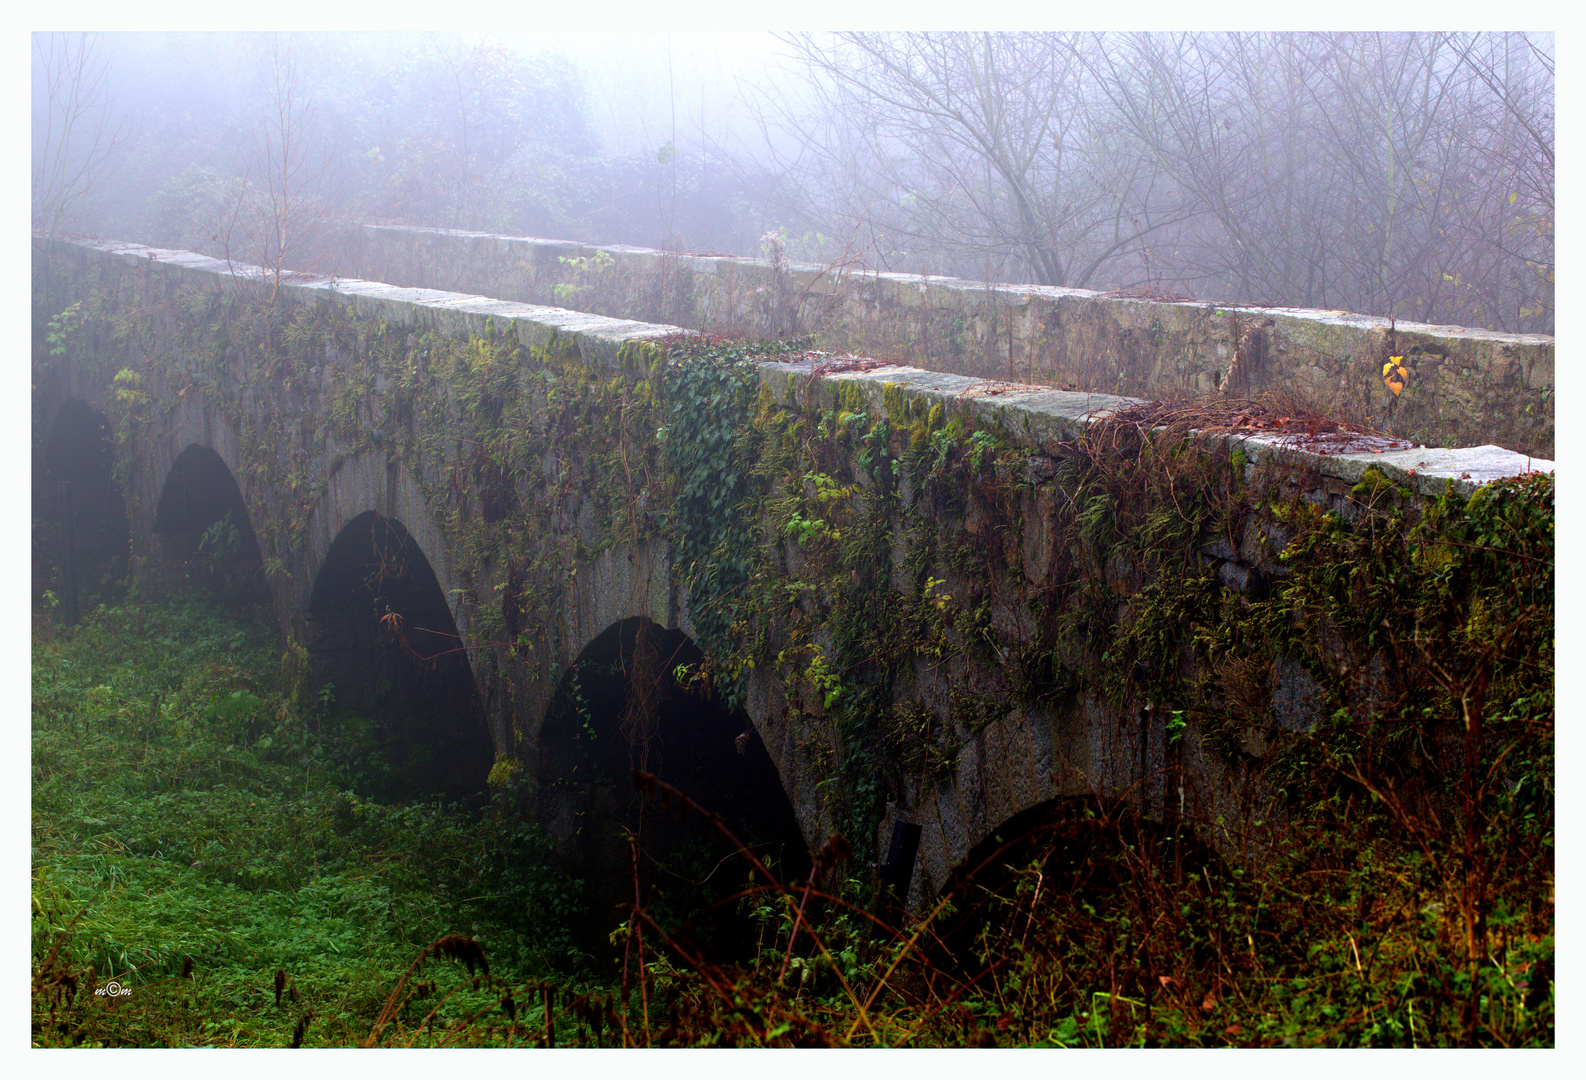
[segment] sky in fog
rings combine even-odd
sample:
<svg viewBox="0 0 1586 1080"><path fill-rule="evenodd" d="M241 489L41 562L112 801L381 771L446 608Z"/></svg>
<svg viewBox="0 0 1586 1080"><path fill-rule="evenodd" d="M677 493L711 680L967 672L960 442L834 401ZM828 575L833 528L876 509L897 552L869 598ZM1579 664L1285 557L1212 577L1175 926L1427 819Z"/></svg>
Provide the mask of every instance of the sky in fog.
<svg viewBox="0 0 1586 1080"><path fill-rule="evenodd" d="M672 139L674 130L680 138L697 140L703 122L705 133L746 120L738 106L740 80L761 78L773 62L778 42L766 31L621 32L565 31L552 33L502 33L489 36L514 50L528 53L555 50L568 55L590 79L590 119L609 146L654 148Z"/></svg>
<svg viewBox="0 0 1586 1080"><path fill-rule="evenodd" d="M194 31L297 30L355 34L361 47L376 52L422 36L437 31L496 41L527 54L549 49L565 52L588 76L590 119L610 150L655 149L677 134L680 141L730 138L748 118L740 103L741 84L777 77L779 46L766 25L799 28L959 28L1060 26L1068 30L1187 27L1183 5L1159 0L1138 0L1124 9L1102 5L1057 9L1018 3L992 11L960 0L919 2L814 0L780 11L746 3L687 2L662 5L640 0L608 0L596 6L571 4L507 6L497 3L370 3L360 0L330 6L291 0L255 10L183 1L150 7L93 1L46 13L50 29L157 30L181 32L175 41L162 44L153 37L130 53L155 65L139 69L159 79L161 51L183 52ZM1508 14L1492 5L1463 0L1444 3L1395 3L1388 14L1380 3L1346 0L1307 10L1246 0L1234 0L1195 14L1194 28L1253 26L1272 29L1341 25L1411 28L1452 23L1480 28ZM224 67L230 51L223 36L207 36L207 61ZM15 68L13 78L26 79L27 64ZM1526 10L1540 13L1553 6L1547 2Z"/></svg>
<svg viewBox="0 0 1586 1080"><path fill-rule="evenodd" d="M328 30L308 24L300 28L311 37L339 35L361 54L376 59L420 47L434 35L458 35L468 43L498 44L525 55L557 51L569 57L586 77L590 120L611 149L654 149L672 137L674 125L681 138L697 138L703 114L706 129L743 118L737 107L740 80L759 80L774 62L778 43L768 31L557 30L533 32L439 27L427 30L377 32ZM217 86L241 95L252 73L237 71L238 79L226 79L224 69L248 63L243 32L170 28L143 32L129 26L130 33L107 34L119 80L136 82L146 94L179 99L182 89L179 72L184 67L220 69L204 89L211 94Z"/></svg>

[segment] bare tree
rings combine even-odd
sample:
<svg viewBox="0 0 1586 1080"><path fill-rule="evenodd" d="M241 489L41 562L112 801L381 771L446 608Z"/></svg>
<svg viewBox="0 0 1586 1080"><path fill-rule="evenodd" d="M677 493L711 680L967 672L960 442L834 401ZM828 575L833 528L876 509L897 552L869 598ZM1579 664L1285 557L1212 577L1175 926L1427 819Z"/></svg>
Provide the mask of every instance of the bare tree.
<svg viewBox="0 0 1586 1080"><path fill-rule="evenodd" d="M1465 167L1450 185L1459 211L1450 215L1446 230L1457 246L1439 268L1438 280L1452 297L1445 304L1451 311L1468 312L1467 321L1513 330L1552 333L1554 322L1554 167L1554 60L1550 35L1460 35L1450 43L1469 73L1460 107L1461 124L1445 136L1464 150Z"/></svg>
<svg viewBox="0 0 1586 1080"><path fill-rule="evenodd" d="M47 238L82 224L111 178L117 159L132 135L130 121L115 113L110 86L110 66L92 34L34 33L33 38L35 115L33 137L32 224Z"/></svg>
<svg viewBox="0 0 1586 1080"><path fill-rule="evenodd" d="M1120 38L1098 37L1086 64L1122 126L1150 158L1156 171L1192 199L1200 214L1173 235L1174 267L1189 290L1223 299L1328 307L1513 328L1497 299L1476 301L1476 294L1502 288L1529 256L1499 252L1494 232L1516 237L1525 230L1493 204L1524 186L1507 178L1518 160L1516 132L1528 132L1536 161L1550 161L1551 131L1530 120L1541 96L1489 61L1482 79L1471 50L1496 48L1491 34L1462 39L1447 34L1135 34ZM1528 208L1545 207L1550 237L1552 172L1536 169ZM1492 137L1506 123L1510 135Z"/></svg>
<svg viewBox="0 0 1586 1080"><path fill-rule="evenodd" d="M979 272L1032 279L1038 284L1084 286L1111 260L1118 258L1177 216L1158 191L1151 202L1152 181L1108 134L1090 124L1073 35L988 33L847 33L819 36L804 34L785 37L820 104L819 122L795 113L786 97L770 96L764 102L786 132L799 133L797 167L814 197L811 212L824 218L824 231L841 236L843 222L866 221L873 233L871 246L896 268ZM909 259L920 250L949 256L945 267Z"/></svg>
<svg viewBox="0 0 1586 1080"><path fill-rule="evenodd" d="M314 101L299 82L290 41L274 40L265 77L265 96L255 116L252 147L236 168L237 178L217 235L229 261L239 257L264 268L271 301L289 272L315 269L323 231L338 201L340 184L333 149L323 138Z"/></svg>
<svg viewBox="0 0 1586 1080"><path fill-rule="evenodd" d="M781 147L782 182L765 194L794 234L843 235L856 223L867 231L865 247L887 268L1072 286L1144 285L1221 300L1350 309L1412 318L1551 332L1553 260L1552 39L1515 34L1239 32L1102 34L914 33L799 34L782 38L810 93L769 82L759 94L767 144Z"/></svg>

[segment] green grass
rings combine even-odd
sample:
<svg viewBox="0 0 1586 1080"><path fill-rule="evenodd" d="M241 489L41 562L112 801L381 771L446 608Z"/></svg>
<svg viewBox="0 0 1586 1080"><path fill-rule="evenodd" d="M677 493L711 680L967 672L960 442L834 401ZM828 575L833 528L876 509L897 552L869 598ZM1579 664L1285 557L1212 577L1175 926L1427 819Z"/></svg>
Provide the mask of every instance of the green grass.
<svg viewBox="0 0 1586 1080"><path fill-rule="evenodd" d="M463 934L482 943L498 977L516 981L567 970L579 960L558 925L574 888L544 869L543 843L511 813L508 797L472 813L433 804L381 804L358 794L379 776L379 764L349 731L283 695L275 635L200 605L101 608L73 630L42 628L33 641L32 820L34 1039L36 1045L288 1045L305 1016L304 1045L353 1045L365 1039L397 979L423 947L446 934ZM93 994L114 979L130 994ZM286 992L276 1005L275 971L285 973Z"/></svg>

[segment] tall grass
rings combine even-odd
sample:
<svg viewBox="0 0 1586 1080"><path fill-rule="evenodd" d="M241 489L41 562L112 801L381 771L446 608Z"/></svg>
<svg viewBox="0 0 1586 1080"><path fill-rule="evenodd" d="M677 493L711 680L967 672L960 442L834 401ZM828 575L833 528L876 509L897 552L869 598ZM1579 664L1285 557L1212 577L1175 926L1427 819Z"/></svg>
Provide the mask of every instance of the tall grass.
<svg viewBox="0 0 1586 1080"><path fill-rule="evenodd" d="M1122 806L1060 805L965 870L953 894L898 927L871 916L860 887L835 895L814 887L823 869L842 860L842 844L828 845L805 884L783 885L758 867L736 903L765 931L754 953L725 963L694 945L687 926L665 926L639 905L613 939L623 950L620 984L602 989L568 989L550 981L515 985L485 972L452 979L452 990L492 988L497 1004L447 1025L430 1012L372 1029L367 1045L686 1046L1382 1047L1549 1046L1554 1040L1552 903L1550 886L1510 884L1490 921L1486 959L1472 967L1462 949L1463 921L1453 902L1460 883L1442 878L1364 804L1342 796L1318 814L1316 844L1299 843L1261 867L1232 866L1185 829L1140 822ZM707 829L724 828L679 793L646 776L642 783L662 800L693 809ZM387 1001L389 1014L413 1003L400 986ZM437 941L418 959L456 950L465 943Z"/></svg>

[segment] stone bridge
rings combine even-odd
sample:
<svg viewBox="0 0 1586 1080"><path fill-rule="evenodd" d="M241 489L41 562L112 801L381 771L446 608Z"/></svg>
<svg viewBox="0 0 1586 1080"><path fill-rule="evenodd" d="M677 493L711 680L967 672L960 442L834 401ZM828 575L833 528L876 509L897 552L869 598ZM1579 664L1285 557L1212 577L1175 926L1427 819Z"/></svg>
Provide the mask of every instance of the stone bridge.
<svg viewBox="0 0 1586 1080"><path fill-rule="evenodd" d="M1227 848L1269 845L1286 822L1282 793L1268 774L1289 736L1342 711L1366 720L1391 706L1419 676L1390 661L1391 643L1351 614L1350 588L1367 589L1372 567L1322 573L1361 529L1401 528L1431 507L1458 507L1494 481L1554 466L1494 446L1449 450L1232 418L1215 437L1111 419L1131 401L806 352L688 343L675 327L373 281L270 275L192 254L110 243L35 241L34 431L44 474L90 493L102 521L124 512L134 584L149 593L196 573L269 607L305 694L371 719L405 784L453 795L514 784L563 853L589 867L625 867L632 769L650 770L718 813L747 841L783 845L792 863L839 830L855 842L858 866L876 865L900 822L919 828L910 902L931 898L968 854L1008 821L1065 796L1126 800L1151 817L1185 817Z"/></svg>

